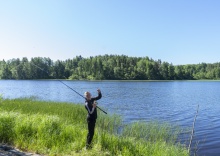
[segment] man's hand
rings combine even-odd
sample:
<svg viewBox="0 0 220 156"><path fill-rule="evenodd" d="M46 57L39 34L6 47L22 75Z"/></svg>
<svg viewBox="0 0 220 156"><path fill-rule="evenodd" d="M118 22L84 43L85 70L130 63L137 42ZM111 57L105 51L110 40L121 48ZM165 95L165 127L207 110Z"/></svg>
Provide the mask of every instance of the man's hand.
<svg viewBox="0 0 220 156"><path fill-rule="evenodd" d="M101 93L100 89L97 89L98 93Z"/></svg>
<svg viewBox="0 0 220 156"><path fill-rule="evenodd" d="M96 108L96 103L95 102L92 104L93 108Z"/></svg>

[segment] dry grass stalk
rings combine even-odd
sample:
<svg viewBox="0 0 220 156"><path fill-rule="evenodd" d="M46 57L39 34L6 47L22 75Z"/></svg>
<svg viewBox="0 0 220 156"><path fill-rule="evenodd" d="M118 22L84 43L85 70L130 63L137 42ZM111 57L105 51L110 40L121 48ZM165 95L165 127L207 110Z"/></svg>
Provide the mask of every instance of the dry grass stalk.
<svg viewBox="0 0 220 156"><path fill-rule="evenodd" d="M199 105L198 105L196 114L194 118L192 130L191 135L190 141L188 149L188 153L189 151L190 153L191 145L193 138L195 126L196 119L198 115Z"/></svg>

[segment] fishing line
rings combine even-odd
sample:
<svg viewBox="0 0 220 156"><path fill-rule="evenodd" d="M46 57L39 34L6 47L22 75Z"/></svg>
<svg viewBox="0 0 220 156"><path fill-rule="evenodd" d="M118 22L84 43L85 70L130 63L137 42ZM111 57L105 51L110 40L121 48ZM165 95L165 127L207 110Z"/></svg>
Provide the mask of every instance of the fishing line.
<svg viewBox="0 0 220 156"><path fill-rule="evenodd" d="M82 95L76 91L72 88L62 81L58 79L57 80L70 89L80 96L86 100L86 98ZM32 62L29 63L31 63L36 67L45 72L49 75L49 73L43 69L36 65ZM108 113L103 110L104 109L99 108L101 107L95 106L99 109L104 113L106 114ZM66 78L65 75L64 77Z"/></svg>

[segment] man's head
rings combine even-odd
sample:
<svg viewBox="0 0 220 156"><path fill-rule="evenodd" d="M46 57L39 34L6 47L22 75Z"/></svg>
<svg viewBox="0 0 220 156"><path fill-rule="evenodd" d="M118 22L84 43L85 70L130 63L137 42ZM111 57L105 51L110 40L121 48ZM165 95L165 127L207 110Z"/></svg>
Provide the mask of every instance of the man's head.
<svg viewBox="0 0 220 156"><path fill-rule="evenodd" d="M92 99L91 98L91 93L87 91L87 92L84 93L85 98L88 100Z"/></svg>

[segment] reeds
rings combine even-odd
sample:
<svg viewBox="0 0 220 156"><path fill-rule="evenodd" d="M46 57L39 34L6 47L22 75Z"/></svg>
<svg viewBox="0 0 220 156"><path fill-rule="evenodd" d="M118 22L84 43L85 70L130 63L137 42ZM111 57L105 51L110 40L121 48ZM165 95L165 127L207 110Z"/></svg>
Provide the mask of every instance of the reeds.
<svg viewBox="0 0 220 156"><path fill-rule="evenodd" d="M96 126L95 135L93 141L93 148L89 151L85 149L85 144L87 132L86 115L86 111L83 105L66 103L38 101L26 98L28 99L15 99L11 100L5 99L1 101L0 108L0 141L6 143L13 145L23 150L26 150L46 155L127 155L125 156L134 155L153 155L158 156L165 155L179 155L177 156L188 155L187 149L181 145L174 142L177 134L173 135L173 130L170 125L164 124L160 124L156 122L148 123L134 123L126 126L122 123L122 119L116 115L109 115L99 114Z"/></svg>

